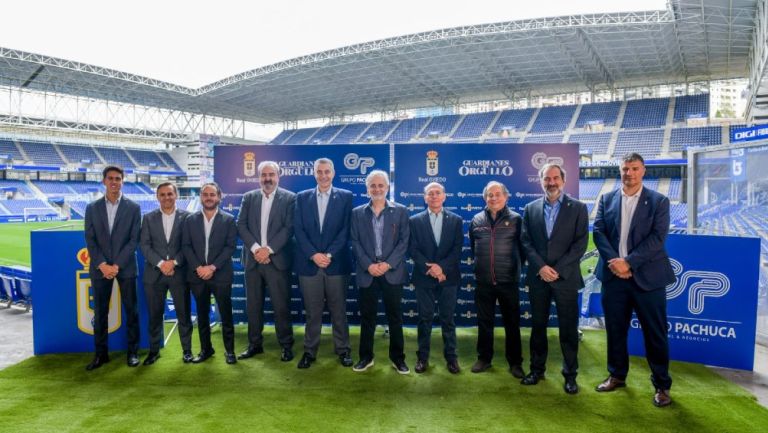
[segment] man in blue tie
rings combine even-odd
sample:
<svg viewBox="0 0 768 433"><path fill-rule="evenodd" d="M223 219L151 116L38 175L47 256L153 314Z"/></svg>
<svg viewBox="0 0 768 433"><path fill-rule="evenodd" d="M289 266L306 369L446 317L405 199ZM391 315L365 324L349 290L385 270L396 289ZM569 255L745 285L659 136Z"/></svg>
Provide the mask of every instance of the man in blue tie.
<svg viewBox="0 0 768 433"><path fill-rule="evenodd" d="M306 319L304 343L304 353L297 367L301 369L309 368L316 358L321 334L323 307L327 304L331 319L334 346L340 362L345 367L353 366L346 313L346 301L348 278L351 268L349 238L349 230L352 207L352 193L348 190L336 188L332 184L335 173L333 162L327 158L320 158L314 162L314 173L318 187L297 193L294 217L294 231L297 243L295 251L294 269L298 277L304 300Z"/></svg>
<svg viewBox="0 0 768 433"><path fill-rule="evenodd" d="M456 214L443 208L446 197L444 186L433 181L424 188L424 199L429 209L410 217L410 254L414 264L412 280L415 287L419 313L417 362L415 368L416 373L424 373L428 368L428 364L432 326L437 301L447 368L450 373L457 375L460 371L456 350L456 336L454 318L454 313L457 300L457 291L460 281L459 267L463 242L462 219Z"/></svg>

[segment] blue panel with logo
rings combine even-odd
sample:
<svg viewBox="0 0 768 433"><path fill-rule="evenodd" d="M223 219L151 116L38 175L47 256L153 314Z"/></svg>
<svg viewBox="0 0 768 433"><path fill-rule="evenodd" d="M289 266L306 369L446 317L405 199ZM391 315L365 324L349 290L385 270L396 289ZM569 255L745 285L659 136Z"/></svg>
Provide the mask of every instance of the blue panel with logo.
<svg viewBox="0 0 768 433"><path fill-rule="evenodd" d="M668 333L671 359L745 370L753 370L756 328L760 248L760 239L715 236L668 235L667 246L677 280L666 288L667 296ZM629 348L632 355L644 355L642 331L637 320L633 316L629 336Z"/></svg>
<svg viewBox="0 0 768 433"><path fill-rule="evenodd" d="M88 266L88 258L83 231L33 231L31 235L32 261L32 284L35 296L33 328L34 350L35 355L54 353L94 352L93 321L93 308ZM109 325L109 350L125 350L127 346L125 327L123 325L123 313L118 290L115 286L110 304ZM139 276L137 282L137 290L140 319L140 348L148 348L148 337L147 330L148 316L143 287Z"/></svg>

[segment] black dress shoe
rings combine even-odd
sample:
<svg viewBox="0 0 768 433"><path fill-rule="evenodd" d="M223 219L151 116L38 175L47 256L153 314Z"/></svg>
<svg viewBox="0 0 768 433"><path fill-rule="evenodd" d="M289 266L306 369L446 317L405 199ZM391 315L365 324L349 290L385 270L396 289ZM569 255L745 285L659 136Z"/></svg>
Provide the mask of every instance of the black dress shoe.
<svg viewBox="0 0 768 433"><path fill-rule="evenodd" d="M230 352L225 352L225 359L227 364L233 364L237 363L237 359L234 353Z"/></svg>
<svg viewBox="0 0 768 433"><path fill-rule="evenodd" d="M286 362L293 360L294 356L294 355L291 348L284 347L281 351L281 361Z"/></svg>
<svg viewBox="0 0 768 433"><path fill-rule="evenodd" d="M568 394L576 394L579 392L579 388L575 378L566 378L565 381L563 389Z"/></svg>
<svg viewBox="0 0 768 433"><path fill-rule="evenodd" d="M247 349L238 355L238 359L242 360L250 358L258 354L260 354L264 352L263 347L261 346L249 346Z"/></svg>
<svg viewBox="0 0 768 433"><path fill-rule="evenodd" d="M160 357L160 356L159 352L150 352L143 362L143 365L148 366L154 364Z"/></svg>
<svg viewBox="0 0 768 433"><path fill-rule="evenodd" d="M539 381L544 379L544 374L542 373L531 372L523 378L520 383L523 385L536 385Z"/></svg>
<svg viewBox="0 0 768 433"><path fill-rule="evenodd" d="M515 378L522 379L525 375L524 371L520 365L514 365L510 366L510 372Z"/></svg>
<svg viewBox="0 0 768 433"><path fill-rule="evenodd" d="M127 357L127 365L130 367L135 367L139 366L140 363L139 358L137 354L129 354Z"/></svg>
<svg viewBox="0 0 768 433"><path fill-rule="evenodd" d="M400 360L398 361L393 361L392 365L393 367L399 374L406 375L410 373L410 370L404 360Z"/></svg>
<svg viewBox="0 0 768 433"><path fill-rule="evenodd" d="M415 372L420 374L425 372L428 368L428 361L426 360L419 359L416 364L415 367Z"/></svg>
<svg viewBox="0 0 768 433"><path fill-rule="evenodd" d="M448 371L452 374L459 374L461 370L459 364L457 360L449 360L451 361L447 361L447 367Z"/></svg>
<svg viewBox="0 0 768 433"><path fill-rule="evenodd" d="M86 367L86 371L91 371L100 367L104 364L109 362L109 356L106 354L96 354L93 359Z"/></svg>
<svg viewBox="0 0 768 433"><path fill-rule="evenodd" d="M492 366L491 362L483 361L485 360L478 359L473 365L471 369L472 373L478 373L483 372L487 370Z"/></svg>
<svg viewBox="0 0 768 433"><path fill-rule="evenodd" d="M353 360L351 356L350 352L347 351L339 355L339 360L342 366L347 367L351 367L353 364Z"/></svg>
<svg viewBox="0 0 768 433"><path fill-rule="evenodd" d="M353 370L353 371L358 372L362 372L373 366L374 366L374 359L372 358L364 358L360 360L359 360L357 364L354 365Z"/></svg>
<svg viewBox="0 0 768 433"><path fill-rule="evenodd" d="M315 360L313 356L308 353L304 353L302 357L297 366L297 368L302 369L306 369L310 367L311 365Z"/></svg>
<svg viewBox="0 0 768 433"><path fill-rule="evenodd" d="M191 351L183 351L183 354L182 359L184 363L191 363L193 360L193 356Z"/></svg>
<svg viewBox="0 0 768 433"><path fill-rule="evenodd" d="M193 358L191 362L194 363L201 363L205 361L211 357L215 354L215 349L211 349L207 351L201 351L198 355Z"/></svg>

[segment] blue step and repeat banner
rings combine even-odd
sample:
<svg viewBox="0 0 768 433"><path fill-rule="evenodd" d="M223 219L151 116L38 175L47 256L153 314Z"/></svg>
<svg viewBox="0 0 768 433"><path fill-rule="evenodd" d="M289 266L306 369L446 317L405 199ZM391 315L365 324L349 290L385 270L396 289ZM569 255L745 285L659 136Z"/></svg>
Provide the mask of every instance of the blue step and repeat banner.
<svg viewBox="0 0 768 433"><path fill-rule="evenodd" d="M217 146L214 153L214 178L225 193L221 208L237 216L243 193L259 187L256 167L262 160L275 160L281 168L280 186L295 192L315 187L312 164L317 158L326 157L334 161L336 173L333 185L353 191L355 206L367 203L365 177L372 169L381 169L392 174L391 198L407 207L413 215L424 209L423 189L429 182L438 181L446 187L448 195L445 206L465 219L465 234L472 216L484 208L482 189L491 180L502 181L511 192L509 207L521 214L524 205L542 194L537 170L548 161L563 164L567 172L572 173L566 185L566 192L578 198L578 144L479 144L475 143L447 144L428 144L367 145ZM457 310L457 326L475 326L472 261L467 243L462 256L462 281ZM235 282L233 288L233 307L236 322L246 322L244 278L240 258L242 244L235 254ZM417 309L414 288L409 284L404 291L403 306L404 322L409 325L417 324ZM292 284L291 311L295 321L303 320L301 295L295 278ZM356 287L351 283L348 295L348 317L351 323L359 323ZM527 296L523 287L521 315L525 325L530 318ZM268 301L265 310L266 321L272 319L271 305Z"/></svg>
<svg viewBox="0 0 768 433"><path fill-rule="evenodd" d="M753 370L757 315L760 248L760 239L716 236L668 235L667 246L677 281L666 288L667 296L668 334L671 359L745 370ZM633 316L629 336L629 350L632 355L645 356L642 331L637 319Z"/></svg>

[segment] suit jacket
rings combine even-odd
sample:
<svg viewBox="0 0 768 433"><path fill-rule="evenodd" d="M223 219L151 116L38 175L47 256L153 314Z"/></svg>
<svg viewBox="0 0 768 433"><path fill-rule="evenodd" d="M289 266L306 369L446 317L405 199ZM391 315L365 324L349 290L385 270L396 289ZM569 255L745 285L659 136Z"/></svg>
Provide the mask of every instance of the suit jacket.
<svg viewBox="0 0 768 433"><path fill-rule="evenodd" d="M164 276L156 264L163 260L176 261L175 274L170 278L173 284L184 285L186 280L186 261L182 252L181 244L183 232L183 223L190 213L184 210L176 209L170 240L166 240L162 219L163 213L159 208L143 216L141 228L140 247L145 260L143 279L144 285L148 286L157 282Z"/></svg>
<svg viewBox="0 0 768 433"><path fill-rule="evenodd" d="M331 254L331 263L324 271L329 275L341 275L350 274L351 268L349 247L349 229L352 206L352 193L347 190L333 187L330 192L322 232L320 230L319 212L317 204L317 188L302 191L296 195L296 203L293 221L296 241L294 268L297 274L303 276L314 276L318 270L317 265L312 261L311 257L318 252Z"/></svg>
<svg viewBox="0 0 768 433"><path fill-rule="evenodd" d="M643 187L630 227L628 238L628 255L624 258L628 261L634 278L639 287L645 290L652 290L662 288L675 281L674 273L664 244L669 230L670 219L668 198L657 192ZM616 278L607 266L608 260L619 257L619 241L621 226L621 188L602 195L599 202L597 215L594 223L593 238L600 254L600 258L596 271L597 278L606 283Z"/></svg>
<svg viewBox="0 0 768 433"><path fill-rule="evenodd" d="M426 263L436 263L441 267L447 280L441 283L445 286L458 286L460 282L460 272L459 268L462 248L464 241L462 219L456 214L447 210L443 210L443 218L440 243L436 243L430 220L429 210L425 210L411 217L409 221L410 229L410 255L414 263L411 281L415 285L427 287L435 287L438 283L436 279L427 275Z"/></svg>
<svg viewBox="0 0 768 433"><path fill-rule="evenodd" d="M382 260L388 263L391 269L384 274L385 279L391 284L405 284L408 280L408 274L405 262L405 256L407 252L410 234L408 212L406 208L398 203L388 202L388 206L383 211L384 223L382 241ZM372 220L373 214L368 204L356 207L352 212L350 237L354 254L357 262L356 267L356 280L359 287L367 287L371 285L374 277L368 272L368 267L376 261L375 238Z"/></svg>
<svg viewBox="0 0 768 433"><path fill-rule="evenodd" d="M136 251L139 240L141 214L140 206L123 195L117 210L111 234L109 228L105 196L87 205L85 215L85 240L90 259L89 273L92 279L104 279L103 273L97 268L102 262L110 265L117 264L119 268L118 278L129 278L137 276Z"/></svg>
<svg viewBox="0 0 768 433"><path fill-rule="evenodd" d="M580 260L587 248L589 231L588 226L588 212L585 204L564 194L559 211L552 230L551 236L547 238L544 210L545 197L526 204L524 212L521 235L521 243L528 262L528 270L526 274L526 283L531 287L539 287L548 284L538 277L539 270L547 264L560 274L558 280L550 283L551 287L577 290L585 286L580 269Z"/></svg>
<svg viewBox="0 0 768 433"><path fill-rule="evenodd" d="M232 256L236 248L237 228L233 216L219 209L214 219L209 238L209 252L206 260L205 253L205 247L206 243L204 221L204 215L202 210L195 212L187 217L183 226L182 247L186 261L187 269L187 281L192 284L202 284L206 281L201 279L196 274L197 267L212 264L217 268L210 281L218 285L231 285L233 281L233 271Z"/></svg>
<svg viewBox="0 0 768 433"><path fill-rule="evenodd" d="M293 222L295 202L295 193L278 187L275 191L274 201L270 210L267 233L267 244L275 253L269 258L276 268L280 270L290 270L292 257ZM263 196L262 189L247 192L243 197L237 221L238 232L243 242L243 253L242 262L246 271L254 269L259 265L254 258L250 250L255 242L262 246L261 233L261 208Z"/></svg>

